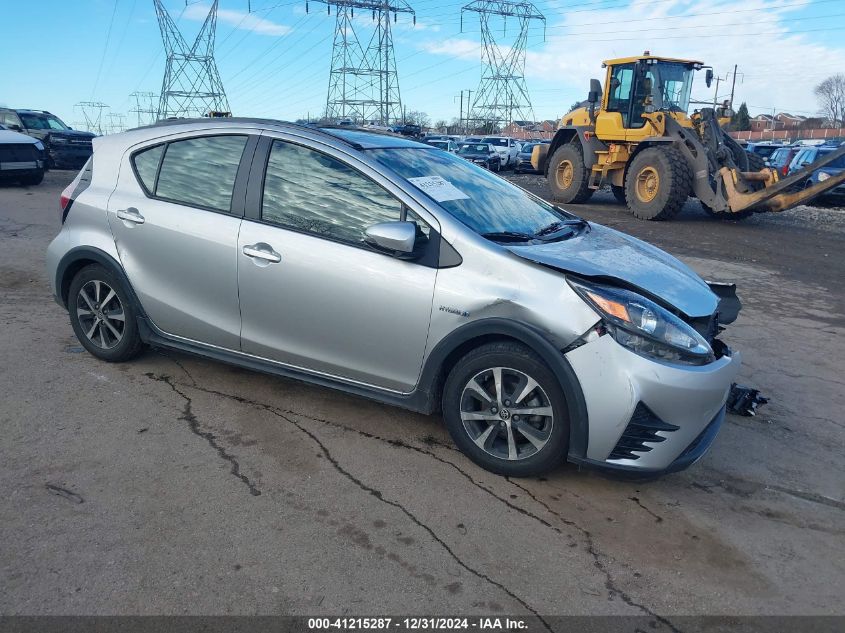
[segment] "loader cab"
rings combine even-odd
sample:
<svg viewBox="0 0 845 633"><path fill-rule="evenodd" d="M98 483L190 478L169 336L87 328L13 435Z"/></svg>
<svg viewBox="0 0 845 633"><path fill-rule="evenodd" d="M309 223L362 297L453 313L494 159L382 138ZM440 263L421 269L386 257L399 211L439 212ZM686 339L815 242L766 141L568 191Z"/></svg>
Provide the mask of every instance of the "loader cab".
<svg viewBox="0 0 845 633"><path fill-rule="evenodd" d="M687 114L694 71L703 68L700 62L675 59L666 59L648 55L641 57L610 60L603 63L607 70L601 107L596 118L596 133L599 139L636 142L656 133L643 116L658 112L665 112L683 124L690 125Z"/></svg>

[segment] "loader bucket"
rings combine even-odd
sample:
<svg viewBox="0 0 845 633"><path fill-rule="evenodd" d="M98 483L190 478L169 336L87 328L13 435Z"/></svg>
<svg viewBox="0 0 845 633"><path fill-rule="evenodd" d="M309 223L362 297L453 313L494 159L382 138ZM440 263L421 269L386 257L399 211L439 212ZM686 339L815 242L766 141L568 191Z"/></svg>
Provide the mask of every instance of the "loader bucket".
<svg viewBox="0 0 845 633"><path fill-rule="evenodd" d="M745 175L735 170L724 167L719 171L724 183L730 212L734 213L751 208L760 212L768 211L777 212L795 207L845 182L845 170L823 181L801 190L792 192L788 191L796 184L805 182L812 172L832 162L845 155L845 145L794 174L780 180L773 179L769 170L764 170ZM748 193L739 191L736 185L741 180L763 180L767 185L762 189Z"/></svg>
<svg viewBox="0 0 845 633"><path fill-rule="evenodd" d="M531 161L532 167L537 171L541 173L545 172L545 166L548 156L549 144L539 143L532 149Z"/></svg>

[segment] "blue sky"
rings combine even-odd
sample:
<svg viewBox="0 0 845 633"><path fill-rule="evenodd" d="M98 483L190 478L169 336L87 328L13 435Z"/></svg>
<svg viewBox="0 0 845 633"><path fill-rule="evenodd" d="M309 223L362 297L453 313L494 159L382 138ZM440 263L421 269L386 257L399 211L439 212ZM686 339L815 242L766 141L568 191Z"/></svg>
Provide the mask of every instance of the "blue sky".
<svg viewBox="0 0 845 633"><path fill-rule="evenodd" d="M602 59L639 54L648 48L652 53L698 59L712 65L724 81L718 98L729 97L732 66L738 64L736 102L747 101L752 113L776 110L811 115L818 110L811 88L831 73L845 72L845 0L539 0L534 4L547 17L545 40L540 23L529 32L526 78L537 118L559 118L573 101L585 98L590 77L603 78L600 66ZM131 124L132 91L159 92L164 66L164 55L152 0L30 0L24 6L16 0L0 0L7 7L0 25L0 58L5 61L0 80L0 105L48 109L72 124L82 119L75 103L94 100L108 104L112 113L124 113ZM248 13L248 0L220 0L217 46L218 67L234 114L292 119L324 109L329 72L334 16L326 16L325 6L312 1L307 15L304 0L251 0L252 14ZM457 117L461 89L476 89L480 73L480 38L477 16L465 13L463 34L460 30L460 3L447 0L418 0L410 3L417 13L417 26L401 14L393 32L402 99L407 108L425 111L433 120ZM165 4L188 42L193 41L210 3L203 1L166 0ZM693 91L694 98L713 98L700 77ZM369 26L363 15L357 19L363 34ZM506 32L515 33L515 23L510 22Z"/></svg>

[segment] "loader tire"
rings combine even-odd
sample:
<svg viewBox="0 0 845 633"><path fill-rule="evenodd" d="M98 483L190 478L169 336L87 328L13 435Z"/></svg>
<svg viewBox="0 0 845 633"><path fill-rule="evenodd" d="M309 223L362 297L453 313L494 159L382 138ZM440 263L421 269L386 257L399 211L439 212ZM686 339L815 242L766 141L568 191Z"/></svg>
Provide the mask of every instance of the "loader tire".
<svg viewBox="0 0 845 633"><path fill-rule="evenodd" d="M625 180L625 191L627 204L633 215L640 219L657 221L670 219L680 211L689 196L692 186L692 175L688 164L682 153L676 147L648 147L638 153L628 167Z"/></svg>
<svg viewBox="0 0 845 633"><path fill-rule="evenodd" d="M750 209L745 209L738 212L731 212L727 211L717 212L702 202L701 205L704 211L713 218L720 220L731 220L735 221L742 220L754 215L754 211ZM749 171L761 171L765 166L765 160L759 155L749 152L745 152L747 164L743 169Z"/></svg>
<svg viewBox="0 0 845 633"><path fill-rule="evenodd" d="M563 203L582 203L588 201L594 191L588 187L588 173L580 144L568 143L558 148L552 156L548 164L547 178L553 199Z"/></svg>

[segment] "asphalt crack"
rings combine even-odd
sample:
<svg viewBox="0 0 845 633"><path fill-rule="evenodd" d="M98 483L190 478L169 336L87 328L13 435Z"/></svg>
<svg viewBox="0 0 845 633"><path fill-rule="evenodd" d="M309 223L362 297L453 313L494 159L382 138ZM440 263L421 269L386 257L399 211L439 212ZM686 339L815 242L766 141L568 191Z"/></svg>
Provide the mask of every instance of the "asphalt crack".
<svg viewBox="0 0 845 633"><path fill-rule="evenodd" d="M657 614L648 607L633 600L630 595L619 587L610 570L602 560L603 554L597 549L594 536L590 530L565 517L537 496L530 490L508 477L507 479L510 483L524 492L534 501L565 524L580 532L587 545L586 551L591 555L595 567L605 578L605 587L610 596L616 596L629 606L638 609L666 626L675 633L681 633L679 629L664 617Z"/></svg>
<svg viewBox="0 0 845 633"><path fill-rule="evenodd" d="M638 505L642 509L649 514L654 518L656 523L663 523L664 519L642 503L642 501L637 497L633 496L628 498Z"/></svg>
<svg viewBox="0 0 845 633"><path fill-rule="evenodd" d="M261 492L256 486L241 470L240 465L236 458L225 449L217 440L217 436L212 432L202 430L198 419L192 410L192 399L178 388L170 376L166 375L157 375L149 371L145 375L152 380L165 383L178 395L185 400L181 416L177 419L186 421L191 432L203 439L215 450L219 457L230 464L230 473L246 485L251 495L260 496Z"/></svg>

